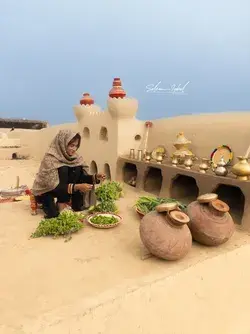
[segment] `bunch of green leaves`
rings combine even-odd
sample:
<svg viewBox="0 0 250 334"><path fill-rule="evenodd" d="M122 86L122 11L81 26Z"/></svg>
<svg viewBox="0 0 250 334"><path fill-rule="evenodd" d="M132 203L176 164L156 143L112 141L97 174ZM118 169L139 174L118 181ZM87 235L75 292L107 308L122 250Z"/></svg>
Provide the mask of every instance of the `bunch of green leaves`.
<svg viewBox="0 0 250 334"><path fill-rule="evenodd" d="M92 206L89 210L90 213L97 212L103 212L101 213L108 212L117 213L118 211L117 205L116 205L115 201L119 199L119 198L123 196L123 189L122 185L118 182L114 181L105 181L97 188L95 192L97 199L98 203L96 206Z"/></svg>
<svg viewBox="0 0 250 334"><path fill-rule="evenodd" d="M185 211L187 206L180 202L175 199L171 198L164 198L145 196L141 196L143 197L139 197L135 204L135 206L137 209L139 211L144 214L146 214L154 210L156 206L165 203L169 203L176 202L180 208L181 210Z"/></svg>
<svg viewBox="0 0 250 334"><path fill-rule="evenodd" d="M89 213L93 213L97 212L104 213L110 212L111 213L118 213L118 208L115 202L113 201L101 201L95 206L90 207L88 211Z"/></svg>
<svg viewBox="0 0 250 334"><path fill-rule="evenodd" d="M108 181L104 182L97 188L95 192L96 194L97 200L101 201L118 200L123 195L122 191L123 191L122 185L118 182L114 181Z"/></svg>
<svg viewBox="0 0 250 334"><path fill-rule="evenodd" d="M35 231L31 236L31 238L36 238L48 236L58 237L59 236L68 236L75 232L76 232L83 228L83 224L81 220L85 217L84 216L69 210L65 211L67 210L61 212L59 216L55 218L47 219L42 220Z"/></svg>

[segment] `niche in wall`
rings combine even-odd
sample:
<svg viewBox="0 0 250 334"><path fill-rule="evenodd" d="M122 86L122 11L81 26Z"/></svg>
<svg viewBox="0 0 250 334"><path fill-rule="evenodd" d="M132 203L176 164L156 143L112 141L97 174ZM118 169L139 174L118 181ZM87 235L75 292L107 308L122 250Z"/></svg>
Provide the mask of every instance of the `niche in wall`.
<svg viewBox="0 0 250 334"><path fill-rule="evenodd" d="M218 198L228 204L230 208L230 213L235 223L240 224L241 224L242 219L244 212L245 201L245 197L243 193L239 187L228 185L223 184L219 184L213 192L218 194Z"/></svg>
<svg viewBox="0 0 250 334"><path fill-rule="evenodd" d="M107 181L108 180L111 180L111 174L110 167L108 163L105 163L104 166L104 172L106 176Z"/></svg>
<svg viewBox="0 0 250 334"><path fill-rule="evenodd" d="M101 127L99 137L100 140L104 141L108 141L108 131L106 127Z"/></svg>
<svg viewBox="0 0 250 334"><path fill-rule="evenodd" d="M145 175L144 182L144 190L157 196L159 195L161 190L162 184L162 174L161 169L153 167L150 167L146 173Z"/></svg>
<svg viewBox="0 0 250 334"><path fill-rule="evenodd" d="M136 136L135 134L134 140L136 141L140 141L141 139L141 135L137 134Z"/></svg>
<svg viewBox="0 0 250 334"><path fill-rule="evenodd" d="M196 200L199 194L199 189L194 178L189 176L177 174L172 180L172 182L170 191L171 197L177 199L182 202L186 204L188 204L193 201Z"/></svg>
<svg viewBox="0 0 250 334"><path fill-rule="evenodd" d="M87 139L90 138L90 131L88 127L84 127L83 132L83 138Z"/></svg>
<svg viewBox="0 0 250 334"><path fill-rule="evenodd" d="M98 171L97 165L95 161L92 161L90 165L90 172L91 174L95 174L99 172Z"/></svg>
<svg viewBox="0 0 250 334"><path fill-rule="evenodd" d="M135 164L129 163L125 163L123 167L123 180L125 183L130 185L134 187L136 186L137 170L137 168Z"/></svg>

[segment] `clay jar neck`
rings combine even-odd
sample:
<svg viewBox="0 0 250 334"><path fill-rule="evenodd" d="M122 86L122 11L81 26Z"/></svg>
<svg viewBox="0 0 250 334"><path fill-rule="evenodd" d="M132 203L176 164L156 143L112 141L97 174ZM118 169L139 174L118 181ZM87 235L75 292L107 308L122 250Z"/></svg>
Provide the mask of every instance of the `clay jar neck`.
<svg viewBox="0 0 250 334"><path fill-rule="evenodd" d="M166 220L166 223L170 225L175 228L179 229L184 228L182 227L188 223L188 220L187 221L183 220L183 217L184 215L187 220L188 218L180 209L177 209L169 212L166 212L165 216ZM171 216L171 212L173 212L174 211L176 215L177 213L177 218L179 218L180 219L176 220L172 217ZM178 217L178 210L180 214L180 217Z"/></svg>
<svg viewBox="0 0 250 334"><path fill-rule="evenodd" d="M229 206L225 203L219 200L215 200L211 202L208 205L209 210L211 213L212 214L217 217L224 217L225 215L229 210Z"/></svg>

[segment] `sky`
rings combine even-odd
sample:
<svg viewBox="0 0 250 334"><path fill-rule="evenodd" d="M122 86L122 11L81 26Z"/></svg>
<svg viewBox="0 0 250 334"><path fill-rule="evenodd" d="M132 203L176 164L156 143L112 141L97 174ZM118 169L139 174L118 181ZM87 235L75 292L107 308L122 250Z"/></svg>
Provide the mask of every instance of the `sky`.
<svg viewBox="0 0 250 334"><path fill-rule="evenodd" d="M52 124L75 121L72 106L78 104L83 92L89 92L94 98L96 103L104 109L114 77L120 77L128 96L137 98L139 102L138 118L143 120L170 117L178 115L229 111L250 110L250 0L244 0L133 0L97 0L93 1L81 0L0 0L0 117L12 117L45 120ZM159 88L149 92L149 85ZM173 90L173 85L184 90Z"/></svg>

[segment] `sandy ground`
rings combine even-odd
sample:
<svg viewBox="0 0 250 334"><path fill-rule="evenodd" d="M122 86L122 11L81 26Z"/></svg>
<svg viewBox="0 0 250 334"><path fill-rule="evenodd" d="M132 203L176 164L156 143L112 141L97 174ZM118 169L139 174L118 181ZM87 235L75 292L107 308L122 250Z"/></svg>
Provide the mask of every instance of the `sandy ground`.
<svg viewBox="0 0 250 334"><path fill-rule="evenodd" d="M87 226L69 242L65 243L63 239L54 240L49 238L30 240L29 236L33 232L42 216L31 216L28 201L0 205L0 261L1 265L0 278L0 334L33 334L37 333L50 334L110 333L185 334L193 333L208 334L250 334L250 326L248 319L250 312L249 291L250 272L247 265L250 255L249 234L238 230L227 244L217 248L207 248L195 244L186 258L178 262L171 263L153 258L141 261L141 245L138 232L139 219L131 208L139 194L132 189L125 188L125 198L119 202L120 213L124 219L122 226L109 230L100 230ZM15 179L18 174L22 183L31 186L38 164L32 161L5 161L0 161L0 187L15 185Z"/></svg>

